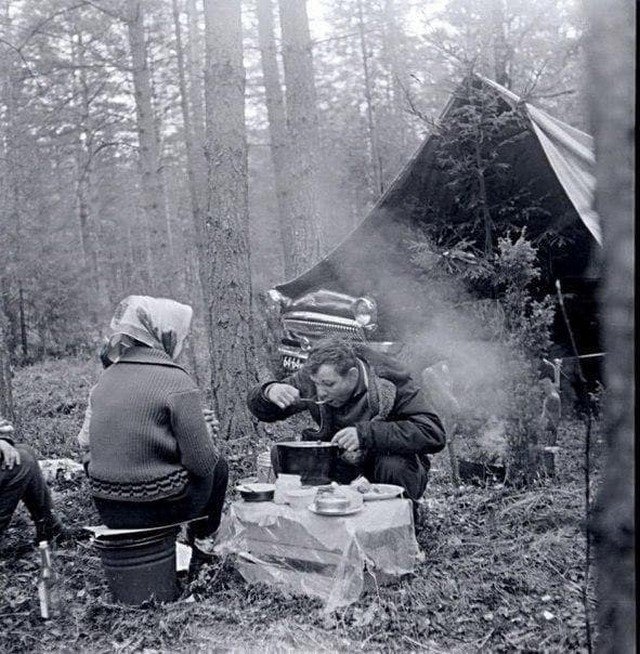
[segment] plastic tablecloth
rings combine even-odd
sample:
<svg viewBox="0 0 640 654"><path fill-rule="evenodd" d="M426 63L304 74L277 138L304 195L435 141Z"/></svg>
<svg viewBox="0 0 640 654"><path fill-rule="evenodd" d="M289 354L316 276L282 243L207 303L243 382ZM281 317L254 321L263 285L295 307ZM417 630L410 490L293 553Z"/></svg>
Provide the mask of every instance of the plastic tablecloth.
<svg viewBox="0 0 640 654"><path fill-rule="evenodd" d="M271 502L250 503L240 500L232 503L221 524L215 550L220 555L235 554L238 570L247 581L265 583L293 593L299 593L322 598L328 611L357 601L365 586L365 575L371 574L375 582L414 571L420 550L415 537L411 501L404 499L365 502L360 513L342 517L317 515L305 508L297 509Z"/></svg>

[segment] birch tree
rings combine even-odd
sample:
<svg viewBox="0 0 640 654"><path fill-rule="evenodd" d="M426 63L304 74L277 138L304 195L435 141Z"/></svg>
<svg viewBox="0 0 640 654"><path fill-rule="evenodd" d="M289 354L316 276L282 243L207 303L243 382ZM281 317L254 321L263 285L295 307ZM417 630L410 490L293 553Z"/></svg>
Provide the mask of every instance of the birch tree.
<svg viewBox="0 0 640 654"><path fill-rule="evenodd" d="M245 437L255 432L245 401L247 388L256 381L252 329L249 233L247 148L244 114L245 71L243 64L240 0L205 0L206 50L205 89L206 119L206 156L208 164L208 200L204 228L204 242L199 245L207 262L207 273L202 282L208 315L211 359L212 385L223 438L230 439Z"/></svg>

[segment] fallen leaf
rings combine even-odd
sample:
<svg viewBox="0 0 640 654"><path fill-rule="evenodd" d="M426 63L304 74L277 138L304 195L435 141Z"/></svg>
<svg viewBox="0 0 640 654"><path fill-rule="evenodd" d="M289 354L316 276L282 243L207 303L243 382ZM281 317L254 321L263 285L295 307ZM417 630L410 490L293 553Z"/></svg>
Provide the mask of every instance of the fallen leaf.
<svg viewBox="0 0 640 654"><path fill-rule="evenodd" d="M545 610L542 614L545 620L549 621L554 619L555 617L555 615L549 611Z"/></svg>

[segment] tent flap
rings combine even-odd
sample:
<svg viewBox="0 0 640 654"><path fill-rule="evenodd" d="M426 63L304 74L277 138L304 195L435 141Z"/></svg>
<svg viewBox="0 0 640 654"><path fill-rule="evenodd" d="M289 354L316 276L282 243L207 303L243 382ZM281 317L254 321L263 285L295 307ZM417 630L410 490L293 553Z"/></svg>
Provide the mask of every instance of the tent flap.
<svg viewBox="0 0 640 654"><path fill-rule="evenodd" d="M538 109L527 104L526 109L535 133L557 178L582 221L599 245L603 245L599 218L592 206L595 184L595 178L593 172L595 161L592 151L586 144L584 138L582 143L575 139L569 130L563 129L564 124Z"/></svg>

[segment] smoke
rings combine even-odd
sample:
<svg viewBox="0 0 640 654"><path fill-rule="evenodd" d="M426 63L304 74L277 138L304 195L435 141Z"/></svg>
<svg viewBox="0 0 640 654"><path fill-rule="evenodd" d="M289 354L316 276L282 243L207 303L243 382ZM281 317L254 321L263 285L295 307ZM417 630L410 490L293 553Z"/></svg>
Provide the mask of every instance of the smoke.
<svg viewBox="0 0 640 654"><path fill-rule="evenodd" d="M522 359L510 344L499 304L492 300L480 300L468 291L466 282L437 248L416 247L416 225L428 219L423 198L404 192L391 195L332 253L302 277L287 284L283 290L295 297L320 288L342 291L354 296L369 296L377 302L379 315L379 329L367 335L369 340L398 341L404 344L401 357L418 379L422 376L427 386L442 382L457 402L457 419L478 422L479 427L493 417L506 418L513 415L513 390L519 379L524 379ZM424 369L439 365L439 372L426 377L422 375ZM420 186L425 180L412 178L406 183Z"/></svg>
<svg viewBox="0 0 640 654"><path fill-rule="evenodd" d="M500 415L505 412L506 397L515 371L512 353L504 343L486 338L486 326L474 312L472 302L458 307L438 306L438 310L425 317L424 329L418 330L406 330L401 336L410 365L415 369L416 362L422 370L436 366L441 372L439 376L459 405L458 416L470 419L481 416Z"/></svg>
<svg viewBox="0 0 640 654"><path fill-rule="evenodd" d="M341 267L341 273L354 273L345 286L369 292L378 302L380 311L380 332L370 334L370 340L396 340L405 344L401 357L416 376L423 379L425 386L442 384L457 402L457 419L484 422L491 418L506 416L512 409L511 396L515 380L522 378L522 358L517 356L509 341L501 307L495 300L478 298L470 293L462 275L444 267L441 255L434 250L422 249L418 258L405 230L403 237L395 233L395 244L390 247L388 230L379 230L374 239L365 244L361 238L349 253L358 262L357 266ZM431 372L426 377L422 372L429 368ZM433 397L439 392L432 393L426 388L427 394ZM385 215L384 220L394 217Z"/></svg>

